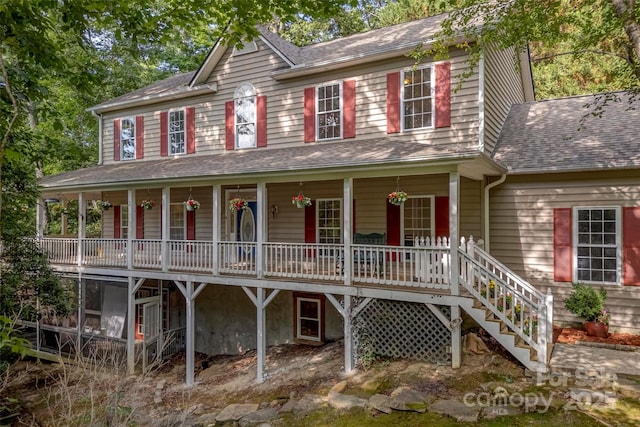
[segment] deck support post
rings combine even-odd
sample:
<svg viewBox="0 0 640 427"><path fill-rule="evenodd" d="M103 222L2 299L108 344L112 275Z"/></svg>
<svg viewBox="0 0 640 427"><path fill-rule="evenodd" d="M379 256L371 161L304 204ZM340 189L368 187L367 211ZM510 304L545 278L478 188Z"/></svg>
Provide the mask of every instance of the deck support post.
<svg viewBox="0 0 640 427"><path fill-rule="evenodd" d="M458 254L459 238L459 172L449 172L449 207L450 261L450 286L452 295L459 295L459 258Z"/></svg>
<svg viewBox="0 0 640 427"><path fill-rule="evenodd" d="M84 247L84 240L86 236L86 200L83 192L79 192L78 197L78 233L77 256L77 264L79 267L82 266L83 261Z"/></svg>
<svg viewBox="0 0 640 427"><path fill-rule="evenodd" d="M133 189L128 189L128 221L127 228L128 232L127 247L127 267L129 270L133 270L134 251L133 244L133 240L135 236L136 232L136 191Z"/></svg>
<svg viewBox="0 0 640 427"><path fill-rule="evenodd" d="M451 337L452 341L451 346L452 364L452 368L456 369L461 367L462 351L461 328L461 313L459 305L451 305Z"/></svg>
<svg viewBox="0 0 640 427"><path fill-rule="evenodd" d="M130 276L128 279L127 306L127 371L129 375L134 374L135 370L135 299L136 285L135 278Z"/></svg>
<svg viewBox="0 0 640 427"><path fill-rule="evenodd" d="M345 178L343 184L343 210L344 214L343 223L343 239L344 251L343 260L344 264L343 267L344 283L346 286L350 286L352 282L352 254L351 247L353 231L352 215L353 211L353 178Z"/></svg>
<svg viewBox="0 0 640 427"><path fill-rule="evenodd" d="M221 184L214 184L212 192L212 205L213 211L212 238L213 242L212 255L212 275L217 276L219 272L219 244L221 233L221 221L222 213L220 200L221 188Z"/></svg>
<svg viewBox="0 0 640 427"><path fill-rule="evenodd" d="M170 252L169 244L170 228L170 187L162 187L162 201L161 234L162 244L161 249L162 271L166 272L169 270Z"/></svg>
<svg viewBox="0 0 640 427"><path fill-rule="evenodd" d="M186 355L186 386L190 387L194 384L195 344L194 345L195 335L195 323L193 305L193 281L186 281L186 293L185 297L186 301L186 341L185 345Z"/></svg>
<svg viewBox="0 0 640 427"><path fill-rule="evenodd" d="M264 382L264 365L266 349L265 336L266 335L265 318L264 296L265 296L264 288L257 288L256 296L257 320L257 382L260 383ZM259 207L260 203L258 203Z"/></svg>
<svg viewBox="0 0 640 427"><path fill-rule="evenodd" d="M345 311L344 320L344 370L346 374L350 373L353 369L353 338L352 329L351 306L352 299L350 295L344 295L344 313Z"/></svg>

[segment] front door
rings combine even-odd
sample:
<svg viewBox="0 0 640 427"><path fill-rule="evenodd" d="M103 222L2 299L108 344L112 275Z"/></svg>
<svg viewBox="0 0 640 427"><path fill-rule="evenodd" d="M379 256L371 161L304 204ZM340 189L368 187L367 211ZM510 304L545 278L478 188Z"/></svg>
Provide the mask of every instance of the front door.
<svg viewBox="0 0 640 427"><path fill-rule="evenodd" d="M244 209L237 212L236 225L237 223L237 241L242 242L255 242L257 235L256 220L257 202L253 201L248 201L248 209ZM255 252L253 245L241 245L240 250L240 255L245 255L249 253L253 254Z"/></svg>

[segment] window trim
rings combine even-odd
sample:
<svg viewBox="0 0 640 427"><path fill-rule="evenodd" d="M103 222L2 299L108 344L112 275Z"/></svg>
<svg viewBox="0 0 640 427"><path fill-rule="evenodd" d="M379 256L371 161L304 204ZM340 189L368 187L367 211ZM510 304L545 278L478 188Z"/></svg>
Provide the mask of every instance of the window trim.
<svg viewBox="0 0 640 427"><path fill-rule="evenodd" d="M404 69L400 71L400 120L401 132L408 132L435 129L436 103L436 69L435 64L424 64L414 69L413 67ZM425 69L430 68L430 86L431 108L431 125L417 128L405 128L405 93L404 88L405 72L411 72ZM427 98L423 96L419 99Z"/></svg>
<svg viewBox="0 0 640 427"><path fill-rule="evenodd" d="M409 195L407 199L430 199L430 233L429 237L433 240L435 233L435 195ZM405 204L402 204L401 208L400 217L400 223L401 241L405 243Z"/></svg>
<svg viewBox="0 0 640 427"><path fill-rule="evenodd" d="M186 108L175 108L167 111L167 151L169 156L177 156L187 154L187 119ZM179 132L171 132L171 114L178 112L183 112L183 128L181 132L183 135L183 152L172 152L171 135L181 133Z"/></svg>
<svg viewBox="0 0 640 427"><path fill-rule="evenodd" d="M320 84L315 86L315 100L314 98L315 106L315 138L316 142L338 140L343 139L344 125L344 106L343 95L344 97L343 80L338 81L333 81ZM321 114L319 110L319 92L320 88L325 88L329 86L333 86L338 84L339 88L339 107L340 127L340 131L339 135L331 138L320 138L320 134L319 115Z"/></svg>
<svg viewBox="0 0 640 427"><path fill-rule="evenodd" d="M315 345L320 345L324 344L325 340L326 314L325 303L325 296L321 294L316 294L300 292L293 292L293 330L294 342ZM310 337L301 335L300 331L301 327L300 323L301 317L299 316L300 308L299 302L304 300L309 301L318 301L318 315L319 337Z"/></svg>
<svg viewBox="0 0 640 427"><path fill-rule="evenodd" d="M233 117L234 129L233 127L234 139L234 150L252 149L257 147L258 120L257 101L258 96L254 85L247 82L245 82L238 85L234 93L233 102L234 110ZM240 99L249 99L253 97L254 115L254 126L253 143L251 146L239 147L238 140L239 142L238 121L237 123L238 111L236 102ZM240 96L239 90L244 87L250 88L252 95L246 96Z"/></svg>
<svg viewBox="0 0 640 427"><path fill-rule="evenodd" d="M315 202L316 216L315 220L316 242L320 244L320 223L319 225L320 217L320 202L333 201L340 201L340 242L334 244L342 244L343 240L344 220L344 204L342 198L318 198Z"/></svg>
<svg viewBox="0 0 640 427"><path fill-rule="evenodd" d="M125 117L120 119L120 133L119 138L120 144L120 160L125 161L135 160L137 151L136 148L136 131L137 133L136 124L136 116L131 116L129 117ZM124 153L124 140L123 138L124 124L126 121L130 121L132 125L133 154L133 157L129 158L125 158Z"/></svg>
<svg viewBox="0 0 640 427"><path fill-rule="evenodd" d="M622 286L623 282L623 267L622 252L623 248L622 211L622 206L573 206L572 211L572 275L575 281L591 285L608 286ZM592 210L590 209L605 210L614 210L616 213L616 282L600 281L587 281L578 279L578 223L579 211L584 210Z"/></svg>

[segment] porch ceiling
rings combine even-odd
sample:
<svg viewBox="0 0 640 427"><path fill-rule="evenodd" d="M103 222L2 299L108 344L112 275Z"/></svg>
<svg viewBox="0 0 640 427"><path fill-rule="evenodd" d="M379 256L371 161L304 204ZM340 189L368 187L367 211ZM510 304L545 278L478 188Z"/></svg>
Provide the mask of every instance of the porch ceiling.
<svg viewBox="0 0 640 427"><path fill-rule="evenodd" d="M342 172L344 176L367 177L415 173L438 173L456 169L462 163L472 162L466 168L465 175L500 174L502 168L477 150L462 151L453 146L438 146L416 142L403 142L387 138L372 140L363 140L315 143L294 147L229 151L207 156L184 156L159 160L123 161L112 164L92 167L46 177L40 181L44 190L112 189L151 184L210 183L213 178L224 181L251 180L297 180L302 176L327 174L333 179L339 178Z"/></svg>

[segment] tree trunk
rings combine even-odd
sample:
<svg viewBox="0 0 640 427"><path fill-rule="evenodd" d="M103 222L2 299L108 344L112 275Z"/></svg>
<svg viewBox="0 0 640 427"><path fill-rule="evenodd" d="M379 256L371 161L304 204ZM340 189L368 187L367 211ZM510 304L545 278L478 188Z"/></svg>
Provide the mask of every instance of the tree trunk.
<svg viewBox="0 0 640 427"><path fill-rule="evenodd" d="M640 81L640 24L635 17L634 12L634 6L635 0L610 0L610 1L614 8L617 16L623 24L626 33L630 41L633 50L634 56L631 60L634 74Z"/></svg>

